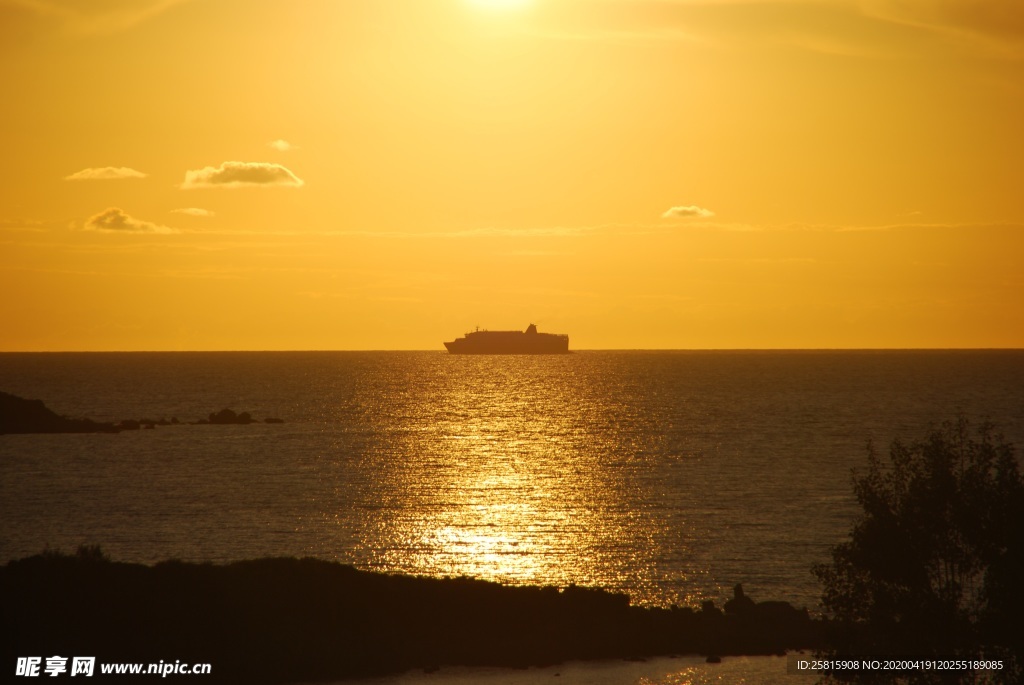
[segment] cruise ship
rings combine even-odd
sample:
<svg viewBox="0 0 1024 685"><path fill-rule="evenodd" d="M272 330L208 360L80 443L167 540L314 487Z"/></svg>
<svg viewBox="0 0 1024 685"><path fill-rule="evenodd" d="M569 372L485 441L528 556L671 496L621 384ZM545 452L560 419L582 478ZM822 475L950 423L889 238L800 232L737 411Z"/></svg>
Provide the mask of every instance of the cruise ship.
<svg viewBox="0 0 1024 685"><path fill-rule="evenodd" d="M568 345L569 339L567 334L538 333L536 325L530 324L525 331L491 331L478 329L450 342L443 343L451 354L560 354L569 352Z"/></svg>

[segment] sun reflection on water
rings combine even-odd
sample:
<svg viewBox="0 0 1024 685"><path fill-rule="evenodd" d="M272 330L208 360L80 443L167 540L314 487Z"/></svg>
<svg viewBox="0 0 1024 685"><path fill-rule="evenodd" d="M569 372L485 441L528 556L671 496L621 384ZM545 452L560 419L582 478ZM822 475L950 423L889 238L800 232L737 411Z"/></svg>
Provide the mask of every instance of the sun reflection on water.
<svg viewBox="0 0 1024 685"><path fill-rule="evenodd" d="M635 509L635 503L654 500L642 494L646 484L635 478L628 464L644 457L643 435L623 440L613 432L593 428L623 422L613 405L593 401L592 394L607 397L607 388L596 392L584 382L564 383L569 358L510 357L469 359L442 357L437 376L424 386L427 392L406 395L402 406L374 407L366 415L390 426L393 415L407 417L402 430L375 430L373 434L387 436L375 449L379 470L371 500L380 505L368 507L361 545L368 566L386 571L441 576L467 576L515 584L590 585L629 590L636 603L690 603L698 598L667 595L655 577L658 556L666 553L664 511Z"/></svg>

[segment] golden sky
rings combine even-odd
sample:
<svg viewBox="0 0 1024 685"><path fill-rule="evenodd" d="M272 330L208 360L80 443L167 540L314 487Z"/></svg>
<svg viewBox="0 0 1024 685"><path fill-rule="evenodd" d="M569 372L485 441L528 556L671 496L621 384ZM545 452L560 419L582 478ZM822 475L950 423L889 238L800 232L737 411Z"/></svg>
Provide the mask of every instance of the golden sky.
<svg viewBox="0 0 1024 685"><path fill-rule="evenodd" d="M434 349L475 326L569 333L572 348L781 348L1024 347L1024 3L999 0L45 0L0 0L0 189L0 350Z"/></svg>

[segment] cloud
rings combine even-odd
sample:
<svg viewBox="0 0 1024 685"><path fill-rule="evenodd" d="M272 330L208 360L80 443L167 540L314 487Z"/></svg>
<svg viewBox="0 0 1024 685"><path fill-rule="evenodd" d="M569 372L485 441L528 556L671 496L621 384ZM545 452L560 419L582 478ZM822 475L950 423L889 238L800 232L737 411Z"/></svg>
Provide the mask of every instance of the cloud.
<svg viewBox="0 0 1024 685"><path fill-rule="evenodd" d="M219 167L206 167L202 169L186 171L185 180L180 187L184 189L226 187L227 188L262 186L276 186L301 187L305 183L283 165L261 162L244 162L230 161L222 163Z"/></svg>
<svg viewBox="0 0 1024 685"><path fill-rule="evenodd" d="M131 178L144 178L148 175L139 171L126 167L103 167L99 168L87 168L65 177L64 180L74 181L85 180L111 180Z"/></svg>
<svg viewBox="0 0 1024 685"><path fill-rule="evenodd" d="M115 233L150 233L163 234L178 233L176 229L136 219L129 215L120 208L111 207L91 217L85 223L85 230Z"/></svg>
<svg viewBox="0 0 1024 685"><path fill-rule="evenodd" d="M171 210L172 213L183 214L191 216L204 217L212 217L216 214L212 211L200 208L191 208L182 208Z"/></svg>
<svg viewBox="0 0 1024 685"><path fill-rule="evenodd" d="M663 218L706 218L714 216L714 212L710 210L694 205L687 206L675 206L665 211L662 215Z"/></svg>
<svg viewBox="0 0 1024 685"><path fill-rule="evenodd" d="M287 141L282 139L278 139L268 143L268 146L278 151L282 152L286 152L292 150L297 149L297 146L293 145Z"/></svg>

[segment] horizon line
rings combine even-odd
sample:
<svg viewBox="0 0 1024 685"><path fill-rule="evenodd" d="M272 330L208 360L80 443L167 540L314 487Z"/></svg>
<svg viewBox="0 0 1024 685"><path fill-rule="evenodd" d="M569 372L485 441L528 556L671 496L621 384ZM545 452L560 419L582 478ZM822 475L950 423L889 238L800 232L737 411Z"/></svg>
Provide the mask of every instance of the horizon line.
<svg viewBox="0 0 1024 685"><path fill-rule="evenodd" d="M13 354L159 354L222 353L268 353L385 352L433 352L456 357L473 356L559 356L581 352L893 352L1014 351L1024 351L1024 347L806 347L762 347L682 348L586 348L574 349L562 354L498 354L454 355L443 349L427 348L393 348L279 349L113 349L51 350L0 350L0 355Z"/></svg>

